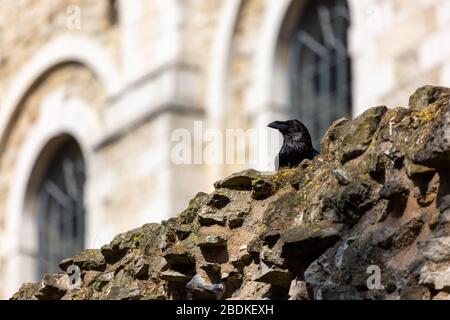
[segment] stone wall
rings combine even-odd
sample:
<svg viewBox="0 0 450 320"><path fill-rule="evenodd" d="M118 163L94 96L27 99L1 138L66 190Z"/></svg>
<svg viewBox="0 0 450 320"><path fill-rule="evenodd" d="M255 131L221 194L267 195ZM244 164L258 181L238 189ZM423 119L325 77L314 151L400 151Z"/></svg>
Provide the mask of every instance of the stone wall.
<svg viewBox="0 0 450 320"><path fill-rule="evenodd" d="M32 159L22 159L19 155L27 139L38 125L42 109L58 92L67 95L59 101L66 107L74 101L83 101L94 111L96 126L81 116L68 123L86 132L96 131L85 149L90 174L87 189L87 206L90 213L86 243L92 248L110 240L113 235L144 223L170 217L179 211L194 194L194 190L212 191L211 183L218 178L248 167L244 165L173 165L170 161L170 133L181 126L192 131L194 120L203 120L205 128L261 128L274 119L288 117L288 91L284 81L288 71L277 67L277 56L283 24L301 16L302 0L207 0L147 0L119 1L118 22L113 24L109 17L111 1L65 0L31 0L17 1L5 0L0 5L0 127L8 122L8 129L0 139L2 151L0 155L0 297L5 295L2 290L10 292L23 280L33 278L28 272L9 274L24 263L10 263L20 250L20 227L11 227L11 220L23 225L24 190L32 177L13 178L14 172L26 172L19 164L33 166ZM350 0L352 26L350 32L353 73L354 116L362 113L369 104L386 103L392 106L406 106L410 91L424 83L450 85L450 77L448 29L450 16L449 0L402 1L398 0ZM81 29L68 28L72 5L81 10ZM257 164L260 170L272 170L272 163ZM15 284L4 284L4 279L15 279ZM59 38L69 42L58 43ZM65 52L62 58L57 54Z"/></svg>
<svg viewBox="0 0 450 320"><path fill-rule="evenodd" d="M23 67L44 44L59 35L70 33L79 33L92 35L97 39L117 56L118 50L118 33L117 26L112 26L108 17L109 7L109 1L105 0L98 1L80 0L59 0L48 2L27 0L18 2L12 1L3 1L1 5L0 18L0 28L2 32L0 38L0 87L4 93L8 85L14 79L14 75ZM71 13L70 8L73 4L80 9L81 17L81 29L68 29L68 19Z"/></svg>
<svg viewBox="0 0 450 320"><path fill-rule="evenodd" d="M353 26L353 45L355 85L355 103L358 110L364 110L364 105L385 103L395 106L404 106L409 92L418 86L426 84L436 84L449 85L449 71L448 58L450 51L448 43L448 28L450 16L449 12L450 2L446 1L427 0L419 2L414 5L407 1L396 0L372 1L354 1L354 17L359 27Z"/></svg>
<svg viewBox="0 0 450 320"><path fill-rule="evenodd" d="M426 86L418 89L410 98L409 109L401 108L389 109L384 106L371 108L353 120L341 119L330 127L321 142L321 154L313 160L305 159L296 168L283 168L271 176L251 169L236 173L214 184L215 191L209 194L199 193L191 200L188 207L176 217L157 224L149 224L116 236L112 242L97 250L89 249L60 262L61 273L45 275L40 282L23 284L12 299L223 299L288 299L297 300L320 299L399 299L412 300L449 299L450 275L448 270L450 261L449 231L450 190L448 180L450 157L450 142L446 138L450 133L450 88ZM75 267L77 279L65 272L69 266Z"/></svg>

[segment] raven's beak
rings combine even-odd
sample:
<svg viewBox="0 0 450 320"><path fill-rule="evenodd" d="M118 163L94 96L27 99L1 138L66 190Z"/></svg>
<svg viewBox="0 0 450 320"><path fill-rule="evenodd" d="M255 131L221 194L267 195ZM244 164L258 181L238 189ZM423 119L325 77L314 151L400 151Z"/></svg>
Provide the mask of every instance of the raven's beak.
<svg viewBox="0 0 450 320"><path fill-rule="evenodd" d="M286 126L285 122L281 121L275 121L268 124L268 127L275 129L281 130L285 128L286 128Z"/></svg>

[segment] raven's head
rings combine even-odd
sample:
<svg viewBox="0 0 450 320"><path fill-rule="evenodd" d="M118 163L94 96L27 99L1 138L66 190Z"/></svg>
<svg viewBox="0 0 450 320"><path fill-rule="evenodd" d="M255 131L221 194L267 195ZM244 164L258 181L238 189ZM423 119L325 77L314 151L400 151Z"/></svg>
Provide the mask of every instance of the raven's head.
<svg viewBox="0 0 450 320"><path fill-rule="evenodd" d="M284 135L297 133L309 135L308 131L305 125L299 121L294 119L295 120L279 121L275 121L268 124L268 127L273 128L278 130Z"/></svg>
<svg viewBox="0 0 450 320"><path fill-rule="evenodd" d="M280 131L285 139L291 139L295 137L296 139L304 142L311 146L312 145L311 137L308 130L304 124L294 118L293 120L281 121L275 121L269 124L268 123L268 127L276 129Z"/></svg>

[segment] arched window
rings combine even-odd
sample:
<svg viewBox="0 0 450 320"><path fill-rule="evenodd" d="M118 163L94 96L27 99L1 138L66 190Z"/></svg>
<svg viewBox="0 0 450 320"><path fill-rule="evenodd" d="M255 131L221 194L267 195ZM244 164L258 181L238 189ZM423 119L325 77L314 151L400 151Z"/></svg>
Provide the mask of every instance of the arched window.
<svg viewBox="0 0 450 320"><path fill-rule="evenodd" d="M85 213L83 196L84 192L85 172L84 160L79 146L74 140L70 140L58 149L49 164L38 190L37 201L38 239L39 243L38 252L38 277L45 273L56 272L60 261L82 250L84 246L84 235Z"/></svg>
<svg viewBox="0 0 450 320"><path fill-rule="evenodd" d="M310 130L314 145L318 147L322 136L331 123L338 118L351 116L351 67L348 52L348 46L347 35L350 23L347 1L343 0L315 0L308 2L299 21L290 43L289 55L290 108L291 116L300 119Z"/></svg>

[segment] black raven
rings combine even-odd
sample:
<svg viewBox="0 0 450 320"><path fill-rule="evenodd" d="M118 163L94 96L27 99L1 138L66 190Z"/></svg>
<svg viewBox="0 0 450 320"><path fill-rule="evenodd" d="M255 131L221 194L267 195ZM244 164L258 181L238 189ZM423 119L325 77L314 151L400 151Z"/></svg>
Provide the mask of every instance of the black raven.
<svg viewBox="0 0 450 320"><path fill-rule="evenodd" d="M269 124L268 127L277 129L282 133L284 141L278 156L278 167L275 169L286 167L296 167L303 159L312 159L319 154L313 147L312 144L311 137L306 126L297 120L290 120L286 121L275 121Z"/></svg>

